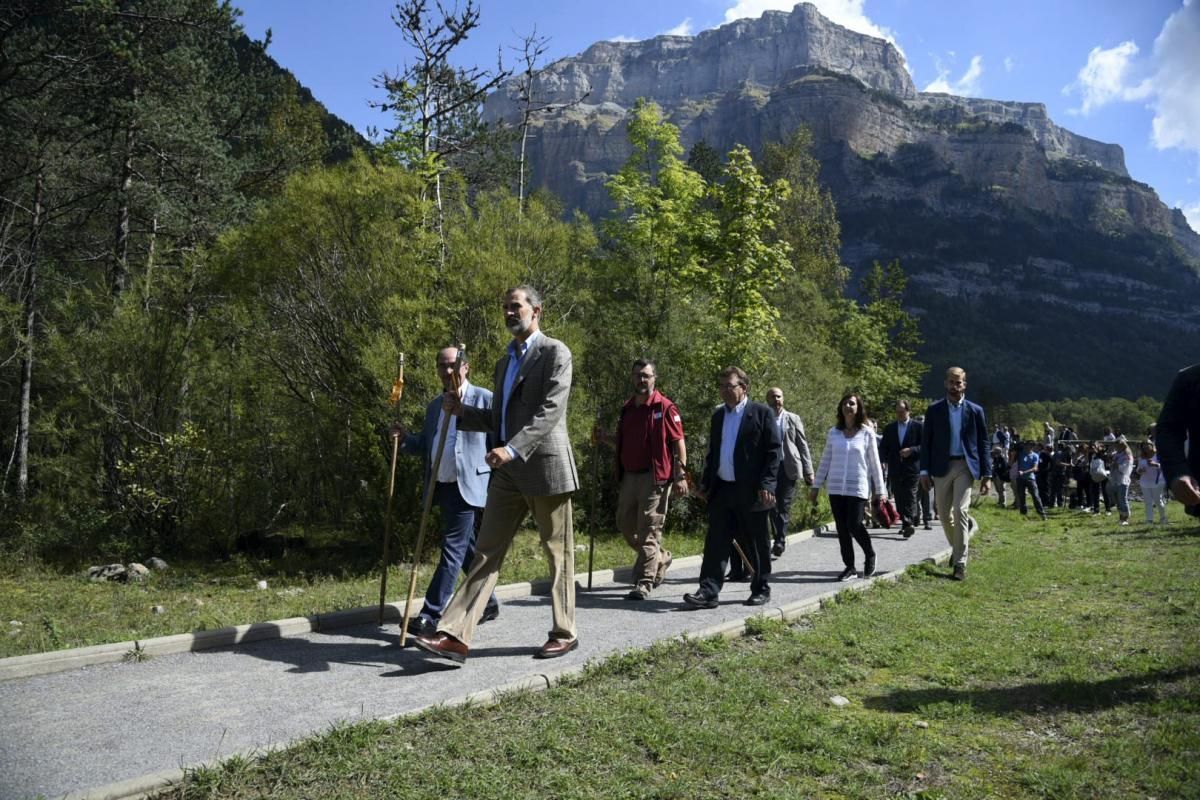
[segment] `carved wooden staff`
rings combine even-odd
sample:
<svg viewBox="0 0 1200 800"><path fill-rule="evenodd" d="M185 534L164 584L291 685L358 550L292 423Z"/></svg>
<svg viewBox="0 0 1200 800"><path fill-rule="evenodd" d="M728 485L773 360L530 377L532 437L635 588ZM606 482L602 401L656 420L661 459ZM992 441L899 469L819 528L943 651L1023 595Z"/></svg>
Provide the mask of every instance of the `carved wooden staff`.
<svg viewBox="0 0 1200 800"><path fill-rule="evenodd" d="M411 615L411 610L416 590L417 572L424 538L441 463L445 449L445 444L452 415L443 411L438 443L432 464L424 499L417 540L413 554L413 562L401 627L401 648L407 644L408 634L407 628ZM461 390L461 368L464 362L465 344L459 343L456 348L457 355L451 379L451 388L457 395Z"/></svg>
<svg viewBox="0 0 1200 800"><path fill-rule="evenodd" d="M587 590L592 591L593 575L594 547L595 543L594 532L597 507L597 494L599 478L599 439L596 434L596 427L599 423L600 414L598 409L596 424L593 428L591 439L592 449L592 464L593 462L591 500L588 517L588 536L589 540L588 561L588 575Z"/></svg>
<svg viewBox="0 0 1200 800"><path fill-rule="evenodd" d="M388 570L390 559L390 546L392 531L391 527L397 463L400 443L398 435L392 434L392 453L388 494L385 519L385 527L382 551L382 569L378 617L378 624L382 625L384 621L387 587ZM404 353L399 353L397 374L388 402L394 407L394 421L399 422L400 406L404 385L404 368L405 360Z"/></svg>

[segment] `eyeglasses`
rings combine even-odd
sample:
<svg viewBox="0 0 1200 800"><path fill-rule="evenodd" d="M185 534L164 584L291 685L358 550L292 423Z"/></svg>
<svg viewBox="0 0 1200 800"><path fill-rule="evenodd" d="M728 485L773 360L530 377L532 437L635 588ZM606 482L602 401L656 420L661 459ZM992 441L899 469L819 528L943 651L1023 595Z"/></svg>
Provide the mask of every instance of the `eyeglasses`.
<svg viewBox="0 0 1200 800"><path fill-rule="evenodd" d="M731 384L721 384L718 388L723 391L729 390L728 391L743 387L741 383L733 383Z"/></svg>

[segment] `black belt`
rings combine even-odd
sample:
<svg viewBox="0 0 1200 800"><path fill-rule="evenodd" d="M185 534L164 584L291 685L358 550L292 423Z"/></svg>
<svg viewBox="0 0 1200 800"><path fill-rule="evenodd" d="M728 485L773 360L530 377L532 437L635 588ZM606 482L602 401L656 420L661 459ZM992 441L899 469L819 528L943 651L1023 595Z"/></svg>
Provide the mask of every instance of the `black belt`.
<svg viewBox="0 0 1200 800"><path fill-rule="evenodd" d="M949 456L949 460L965 460L965 456Z"/></svg>

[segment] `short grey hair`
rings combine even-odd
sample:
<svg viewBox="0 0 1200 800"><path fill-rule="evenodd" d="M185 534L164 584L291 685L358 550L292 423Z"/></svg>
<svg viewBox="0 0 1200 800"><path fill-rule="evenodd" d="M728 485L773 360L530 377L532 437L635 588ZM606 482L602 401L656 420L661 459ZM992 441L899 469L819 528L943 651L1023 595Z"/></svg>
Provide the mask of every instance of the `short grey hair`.
<svg viewBox="0 0 1200 800"><path fill-rule="evenodd" d="M541 296L539 291L533 287L527 284L522 284L510 288L506 293L506 296L510 295L515 292L520 291L524 293L527 301L532 306L537 306L541 307L543 304Z"/></svg>

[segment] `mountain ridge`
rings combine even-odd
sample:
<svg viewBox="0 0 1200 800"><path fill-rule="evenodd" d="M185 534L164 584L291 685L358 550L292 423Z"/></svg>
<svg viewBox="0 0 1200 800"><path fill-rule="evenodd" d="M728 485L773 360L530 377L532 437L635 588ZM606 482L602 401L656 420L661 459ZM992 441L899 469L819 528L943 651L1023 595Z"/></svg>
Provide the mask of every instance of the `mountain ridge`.
<svg viewBox="0 0 1200 800"><path fill-rule="evenodd" d="M685 149L702 140L722 153L741 143L760 153L765 143L782 140L802 124L811 130L823 182L833 193L843 227L843 261L860 275L875 260L900 259L911 279L908 305L920 317L927 340L919 354L939 373L942 362L961 360L962 351L1003 366L985 388L1002 400L1015 401L1059 396L1159 394L1184 354L1125 342L1118 320L1186 337L1200 333L1200 313L1177 298L1200 295L1200 239L1177 209L1167 209L1152 188L1129 177L1120 146L1089 139L1054 123L1043 104L916 92L898 51L886 41L850 31L827 20L809 3L788 12L769 12L690 37L662 36L642 42L596 42L579 56L556 61L538 74L538 99L571 105L535 120L528 148L533 184L547 187L569 205L598 217L612 209L604 183L629 157L624 114L638 96L651 99L678 128ZM1018 342L1040 320L1071 317L1064 329L1096 330L1094 315L1101 314L1112 335L1095 337L1094 348L1109 353L1107 339L1116 337L1124 379L1096 379L1112 373L1113 360L1085 354L1065 367L1041 353L1016 364L999 345L977 347L976 335L955 323L946 306L960 300L969 314L1008 307L997 327ZM520 110L507 86L485 101L485 119L511 121ZM939 382L931 378L925 390L935 393Z"/></svg>

